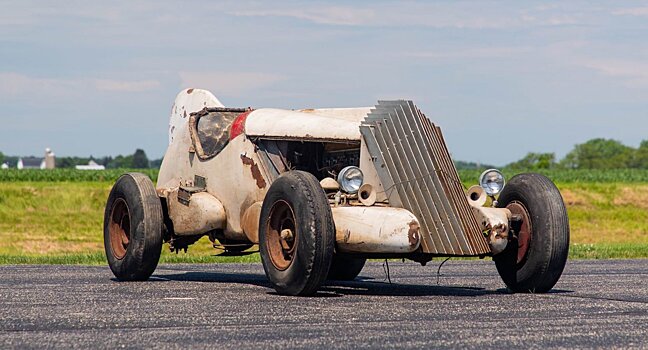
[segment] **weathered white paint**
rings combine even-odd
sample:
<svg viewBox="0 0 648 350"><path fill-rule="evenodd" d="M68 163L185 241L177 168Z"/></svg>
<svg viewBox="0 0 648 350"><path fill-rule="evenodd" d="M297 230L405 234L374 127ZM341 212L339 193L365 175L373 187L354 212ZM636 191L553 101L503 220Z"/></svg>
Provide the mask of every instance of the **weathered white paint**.
<svg viewBox="0 0 648 350"><path fill-rule="evenodd" d="M320 181L320 184L324 190L328 192L331 191L335 192L339 190L340 186L338 182L334 179L330 177L326 177Z"/></svg>
<svg viewBox="0 0 648 350"><path fill-rule="evenodd" d="M206 178L206 191L221 201L226 210L226 226L224 231L226 238L237 240L246 240L247 238L242 229L241 224L242 215L247 208L255 202L262 201L270 185L269 181L270 175L266 173L263 167L259 166L259 160L252 142L244 137L238 137L230 141L228 145L215 157L206 161L200 160L194 153L188 152L192 142L183 135L182 139L187 142L177 142L169 146L161 167L158 179L158 192L162 192L166 189L172 189L182 185L193 184L194 176L198 175ZM257 186L257 182L252 176L251 165L244 165L242 157L248 158L257 165L265 181L265 185L262 189Z"/></svg>
<svg viewBox="0 0 648 350"><path fill-rule="evenodd" d="M259 227L260 215L262 207L262 202L260 201L255 203L254 203L246 209L241 220L241 225L244 232L249 241L258 245L259 241Z"/></svg>
<svg viewBox="0 0 648 350"><path fill-rule="evenodd" d="M466 196L468 200L469 204L475 207L480 207L485 204L487 200L487 196L484 190L481 186L477 185L472 185L466 192Z"/></svg>
<svg viewBox="0 0 648 350"><path fill-rule="evenodd" d="M363 173L364 177L364 183L372 185L373 188L376 195L376 202L387 202L387 197L383 185L377 173L376 168L367 148L366 144L364 140L362 140L360 150L360 162L359 167Z"/></svg>
<svg viewBox="0 0 648 350"><path fill-rule="evenodd" d="M376 202L377 194L373 186L374 185L368 184L370 183L365 183L359 188L358 193L358 199L363 205L368 206L373 206Z"/></svg>
<svg viewBox="0 0 648 350"><path fill-rule="evenodd" d="M215 229L221 229L225 227L226 217L224 208L221 202L212 195L206 192L193 193L188 206L177 201L177 191L173 191L167 198L169 214L173 219L174 232L178 235L189 235L202 234Z"/></svg>
<svg viewBox="0 0 648 350"><path fill-rule="evenodd" d="M360 107L356 108L330 108L308 109L301 109L296 111L307 113L320 115L337 119L341 119L350 121L359 122L363 121L372 108L370 107Z"/></svg>
<svg viewBox="0 0 648 350"><path fill-rule="evenodd" d="M333 207L332 212L336 229L336 241L337 247L341 252L354 253L407 253L415 251L420 246L420 236L418 230L419 224L417 219L412 213L405 209L385 207L354 207Z"/></svg>
<svg viewBox="0 0 648 350"><path fill-rule="evenodd" d="M493 255L500 253L505 249L508 242L509 224L512 215L509 209L503 208L496 208L479 206L474 204L474 201L469 200L469 202L477 220L483 231L489 231L489 242Z"/></svg>
<svg viewBox="0 0 648 350"><path fill-rule="evenodd" d="M361 136L359 130L360 121L334 117L310 113L279 109L264 108L255 110L248 115L245 124L245 133L249 136L258 136L274 138L293 139L349 140L354 141L360 141Z"/></svg>
<svg viewBox="0 0 648 350"><path fill-rule="evenodd" d="M244 210L253 203L263 199L269 183L263 188L258 188L251 174L251 167L242 163L241 155L251 158L255 165L259 163L253 144L246 137L240 137L230 141L229 145L224 148L218 156L208 160L202 161L193 152L193 148L189 130L189 114L205 107L222 107L221 103L208 91L198 89L194 89L191 93L187 90L182 91L176 99L170 120L170 127L173 127L173 133L170 132L170 143L165 154L158 177L157 190L163 197L176 190L180 185L192 185L195 175L204 176L207 180L206 192L218 199L225 208L226 217L224 231L226 238L241 240L247 239L241 227L241 217ZM171 220L175 222L174 216L170 214ZM265 178L269 178L268 174L263 174ZM262 174L264 170L260 166Z"/></svg>
<svg viewBox="0 0 648 350"><path fill-rule="evenodd" d="M177 95L171 110L171 116L169 122L169 130L168 134L169 138L169 145L173 142L178 129L185 123L191 113L199 111L206 107L224 107L222 103L209 91L201 89L185 89Z"/></svg>

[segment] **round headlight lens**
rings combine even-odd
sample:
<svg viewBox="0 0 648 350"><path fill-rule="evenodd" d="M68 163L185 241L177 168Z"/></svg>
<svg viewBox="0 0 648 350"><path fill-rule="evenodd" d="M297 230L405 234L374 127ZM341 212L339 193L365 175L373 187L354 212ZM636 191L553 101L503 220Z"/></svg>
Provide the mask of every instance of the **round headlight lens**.
<svg viewBox="0 0 648 350"><path fill-rule="evenodd" d="M358 167L354 166L347 166L341 170L338 176L337 180L340 185L341 189L346 192L352 194L358 192L359 188L363 183L363 173Z"/></svg>
<svg viewBox="0 0 648 350"><path fill-rule="evenodd" d="M498 170L494 169L490 169L483 172L480 177L478 182L488 196L495 196L501 192L505 185L505 179L503 174Z"/></svg>

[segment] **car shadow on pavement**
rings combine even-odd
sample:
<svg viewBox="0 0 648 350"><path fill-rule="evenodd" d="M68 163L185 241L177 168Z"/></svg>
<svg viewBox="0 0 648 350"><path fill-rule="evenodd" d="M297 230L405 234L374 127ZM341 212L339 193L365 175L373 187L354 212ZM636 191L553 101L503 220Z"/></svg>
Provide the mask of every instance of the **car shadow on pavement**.
<svg viewBox="0 0 648 350"><path fill-rule="evenodd" d="M455 296L459 297L476 296L495 294L505 294L506 290L488 290L483 288L464 286L453 286L410 284L389 283L368 278L359 277L353 281L326 281L314 297L339 297L347 295L399 296ZM150 280L159 282L170 281L183 281L217 283L229 283L253 285L272 289L272 286L264 274L246 273L235 273L193 272L182 272L184 273L154 275ZM269 295L278 295L273 291L268 291Z"/></svg>
<svg viewBox="0 0 648 350"><path fill-rule="evenodd" d="M163 282L166 281L180 281L201 282L224 283L233 283L248 284L271 288L272 287L265 275L252 273L231 273L197 272L191 271L188 272L173 274L154 275L150 280Z"/></svg>
<svg viewBox="0 0 648 350"><path fill-rule="evenodd" d="M344 295L363 295L386 296L455 296L459 297L474 296L479 296L493 294L501 294L501 291L487 290L485 288L462 286L427 285L417 284L406 284L392 283L380 281L356 281L328 281L321 289L322 292L332 292Z"/></svg>

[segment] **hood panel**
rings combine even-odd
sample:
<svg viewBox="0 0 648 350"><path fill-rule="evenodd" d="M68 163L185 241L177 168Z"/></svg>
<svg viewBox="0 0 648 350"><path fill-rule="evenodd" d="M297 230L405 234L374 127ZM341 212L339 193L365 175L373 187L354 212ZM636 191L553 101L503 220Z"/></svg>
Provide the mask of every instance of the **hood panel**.
<svg viewBox="0 0 648 350"><path fill-rule="evenodd" d="M249 136L256 136L274 138L299 139L342 140L351 141L360 141L361 136L359 129L360 123L362 119L358 118L340 117L333 115L322 115L311 112L302 112L290 110L264 108L255 110L248 115L245 124L245 133Z"/></svg>

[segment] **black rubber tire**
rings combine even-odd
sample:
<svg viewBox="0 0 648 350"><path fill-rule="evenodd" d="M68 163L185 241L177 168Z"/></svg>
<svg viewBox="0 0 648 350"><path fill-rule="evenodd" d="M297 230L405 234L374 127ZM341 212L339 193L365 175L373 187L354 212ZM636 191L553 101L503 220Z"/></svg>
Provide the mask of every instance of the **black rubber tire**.
<svg viewBox="0 0 648 350"><path fill-rule="evenodd" d="M331 263L334 250L335 238L335 229L331 210L325 194L319 182L312 174L301 171L291 171L283 174L273 182L268 191L263 202L260 218L259 229L259 247L261 258L266 275L276 291L280 294L298 296L307 296L315 293L326 279ZM284 262L287 266L278 266L277 259L273 260L271 249L277 245L272 243L279 230L272 230L274 218L270 215L276 215L279 207L292 216L294 254Z"/></svg>
<svg viewBox="0 0 648 350"><path fill-rule="evenodd" d="M363 268L366 262L366 258L358 258L350 256L340 255L334 255L328 275L327 280L349 281L354 280L359 274Z"/></svg>
<svg viewBox="0 0 648 350"><path fill-rule="evenodd" d="M559 191L551 180L540 174L529 173L515 176L508 182L498 199L497 207L506 207L510 204L516 203L524 206L531 221L530 238L527 250L521 261L518 256L518 240L513 240L509 242L505 251L493 257L498 271L504 282L511 291L519 292L543 293L552 289L559 279L565 266L568 256L570 231L567 213L565 206Z"/></svg>
<svg viewBox="0 0 648 350"><path fill-rule="evenodd" d="M159 261L163 240L163 214L160 200L151 181L146 175L139 173L128 173L121 176L116 182L109 195L104 214L104 245L108 263L110 268L117 279L123 281L138 281L147 280L153 273ZM116 238L116 232L111 236L111 229L117 232L128 234L128 241L125 245L123 239L120 244L110 240Z"/></svg>

